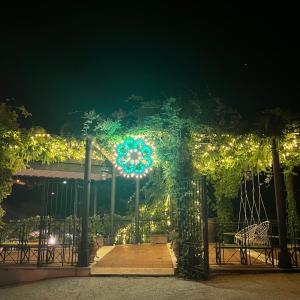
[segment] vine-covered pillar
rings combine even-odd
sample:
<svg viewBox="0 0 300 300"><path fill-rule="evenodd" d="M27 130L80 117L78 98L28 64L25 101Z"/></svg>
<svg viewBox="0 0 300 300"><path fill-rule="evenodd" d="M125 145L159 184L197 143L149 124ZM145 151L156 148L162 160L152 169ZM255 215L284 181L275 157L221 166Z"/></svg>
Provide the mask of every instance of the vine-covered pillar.
<svg viewBox="0 0 300 300"><path fill-rule="evenodd" d="M286 209L285 200L282 194L282 191L280 179L280 168L279 155L277 146L277 142L274 137L272 140L272 154L273 168L274 184L275 192L276 206L277 218L279 233L279 243L280 249L278 266L281 268L291 268L291 263L290 256L287 247L287 239L286 216Z"/></svg>
<svg viewBox="0 0 300 300"><path fill-rule="evenodd" d="M191 157L187 146L187 142L183 138L180 150L180 162L178 162L177 174L175 178L176 182L176 191L178 215L179 254L178 252L177 269L178 275L181 276L193 279L205 279L207 276L207 270L204 265L204 256L203 233L201 229L202 214L201 213L201 203L200 182L199 178L194 178ZM208 260L208 252L206 257Z"/></svg>
<svg viewBox="0 0 300 300"><path fill-rule="evenodd" d="M91 174L91 161L92 145L92 141L91 137L87 137L86 141L85 158L84 182L84 194L82 206L82 228L81 237L80 250L78 256L78 266L83 267L88 267L89 263L89 251L88 228L89 211L90 203L90 192L91 178L90 180Z"/></svg>

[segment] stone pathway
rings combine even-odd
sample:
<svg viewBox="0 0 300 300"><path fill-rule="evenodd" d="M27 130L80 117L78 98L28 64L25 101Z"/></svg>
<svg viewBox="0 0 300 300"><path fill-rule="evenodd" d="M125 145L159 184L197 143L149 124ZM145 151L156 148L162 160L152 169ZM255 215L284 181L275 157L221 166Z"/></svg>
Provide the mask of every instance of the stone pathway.
<svg viewBox="0 0 300 300"><path fill-rule="evenodd" d="M270 299L274 300L289 299L300 299L300 274L257 274L255 275L234 275L219 276L205 282L186 281L175 277L154 278L152 277L95 277L73 278L64 278L48 280L29 284L0 288L0 296L1 300L30 299L30 300L41 299L45 300L50 299L76 300L99 299L111 300L124 299L129 300L141 299L145 300L152 299L166 300L183 299L193 300L200 299L228 299L232 300L239 299Z"/></svg>

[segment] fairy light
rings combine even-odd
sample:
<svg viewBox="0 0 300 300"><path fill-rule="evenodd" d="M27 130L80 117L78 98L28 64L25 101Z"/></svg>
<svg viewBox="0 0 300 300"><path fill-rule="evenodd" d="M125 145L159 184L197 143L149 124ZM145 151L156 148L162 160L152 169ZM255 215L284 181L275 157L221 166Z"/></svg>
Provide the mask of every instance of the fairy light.
<svg viewBox="0 0 300 300"><path fill-rule="evenodd" d="M110 153L103 148L101 147L96 143L95 142L94 146L99 152L111 162L114 162L114 156L110 154Z"/></svg>
<svg viewBox="0 0 300 300"><path fill-rule="evenodd" d="M35 134L29 138L33 138L32 139L36 137L43 137L48 138L52 136L50 134L42 133L38 133L36 134Z"/></svg>
<svg viewBox="0 0 300 300"><path fill-rule="evenodd" d="M55 245L57 241L57 238L55 236L51 235L48 240L48 244L51 245Z"/></svg>

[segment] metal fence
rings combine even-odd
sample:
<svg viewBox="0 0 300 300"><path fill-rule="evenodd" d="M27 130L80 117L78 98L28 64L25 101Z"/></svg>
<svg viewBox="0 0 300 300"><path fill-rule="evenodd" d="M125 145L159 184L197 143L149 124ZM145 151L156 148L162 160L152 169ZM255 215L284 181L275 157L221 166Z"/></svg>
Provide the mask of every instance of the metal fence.
<svg viewBox="0 0 300 300"><path fill-rule="evenodd" d="M79 219L69 218L62 220L53 219L48 217L41 219L37 218L34 220L12 221L5 224L0 228L0 264L35 264L39 266L48 265L55 266L72 265L76 265L77 261L80 238L80 224Z"/></svg>
<svg viewBox="0 0 300 300"><path fill-rule="evenodd" d="M171 227L166 217L165 219L139 219L139 225L138 223L139 228L138 233L139 231L139 241L142 243L149 243L154 235L160 234L161 235L165 235L167 239L170 233ZM115 220L114 225L114 230L115 234L113 240L115 244L129 244L135 242L135 220L134 216L130 216L125 218Z"/></svg>
<svg viewBox="0 0 300 300"><path fill-rule="evenodd" d="M11 221L4 224L0 229L0 264L28 264L40 266L54 266L75 265L77 264L81 235L81 219L70 216L63 219L57 219L47 216L15 221ZM89 236L103 235L105 244L127 244L134 243L135 239L135 223L134 216L120 216L116 215L114 223L114 235L110 236L110 216L107 215L99 216L89 217ZM167 219L140 219L139 224L140 241L143 243L149 243L153 235L159 233L165 235L167 240L170 231L170 227Z"/></svg>
<svg viewBox="0 0 300 300"><path fill-rule="evenodd" d="M266 233L265 240L256 241L251 239L252 235L249 231L242 232L241 235L242 239L237 239L237 234L240 230L249 226L249 224L242 224L237 222L233 222L217 225L216 232L215 257L217 264L230 264L253 265L262 265L277 266L279 257L279 236L278 225L276 221L270 221L269 227ZM292 267L298 267L300 264L300 240L299 233L295 227L295 230L290 229L288 233L288 242L287 246L291 261Z"/></svg>

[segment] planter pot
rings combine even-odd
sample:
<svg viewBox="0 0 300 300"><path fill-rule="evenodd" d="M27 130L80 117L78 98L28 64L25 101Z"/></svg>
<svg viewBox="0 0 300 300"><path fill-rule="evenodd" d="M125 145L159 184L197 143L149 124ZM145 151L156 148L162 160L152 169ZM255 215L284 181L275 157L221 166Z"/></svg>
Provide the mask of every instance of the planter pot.
<svg viewBox="0 0 300 300"><path fill-rule="evenodd" d="M165 234L151 234L150 237L150 243L159 244L166 244L167 242L167 235Z"/></svg>

